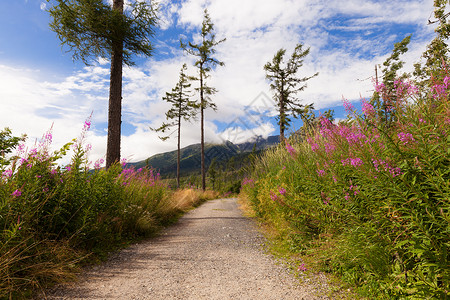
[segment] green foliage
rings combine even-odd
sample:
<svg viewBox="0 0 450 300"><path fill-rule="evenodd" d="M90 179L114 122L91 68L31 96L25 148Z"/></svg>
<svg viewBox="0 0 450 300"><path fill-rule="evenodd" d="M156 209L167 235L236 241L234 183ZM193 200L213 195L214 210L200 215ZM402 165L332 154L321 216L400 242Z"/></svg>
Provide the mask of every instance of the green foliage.
<svg viewBox="0 0 450 300"><path fill-rule="evenodd" d="M197 58L194 64L198 69L199 73L199 78L194 77L191 79L199 81L200 86L196 90L200 95L200 101L199 106L201 109L205 109L209 107L216 110L216 105L211 101L210 96L216 93L216 89L207 85L206 80L210 75L211 70L217 66L224 66L225 64L214 57L216 51L215 47L225 41L225 38L217 41L214 31L214 26L206 8L204 12L204 17L200 34L201 38L201 42L198 45L191 42L185 43L180 39L180 47L189 54Z"/></svg>
<svg viewBox="0 0 450 300"><path fill-rule="evenodd" d="M399 77L403 78L407 76L404 75L400 76L396 73L404 66L404 62L400 60L400 56L408 51L407 45L410 43L411 35L406 37L400 43L395 43L393 51L383 64L384 68L382 70L382 81L383 93L383 97L380 96L380 89L376 89L370 101L379 115L388 128L394 120L395 114L392 103L397 101L396 86L395 82Z"/></svg>
<svg viewBox="0 0 450 300"><path fill-rule="evenodd" d="M171 92L166 92L166 94L163 98L163 100L171 104L173 106L166 113L166 120L175 120L170 123L163 123L163 125L154 131L164 133L169 129L175 126L178 128L181 126L181 119L188 121L191 119L196 117L196 111L197 107L194 102L189 100L192 95L189 90L191 86L190 81L191 77L186 74L187 69L187 65L184 63L180 71L179 80L176 85ZM166 140L169 136L159 137L163 140Z"/></svg>
<svg viewBox="0 0 450 300"><path fill-rule="evenodd" d="M63 46L69 46L69 51L73 51L73 59L80 59L86 63L92 58L96 59L99 57L110 59L113 49L113 44L116 42L123 43L123 47L124 63L128 65L134 64L131 58L132 54L142 54L150 57L153 48L149 39L154 35L154 26L156 26L157 20L154 5L146 1L134 1L130 2L130 6L122 14L122 9L116 10L102 0L46 0L55 4L48 10L52 19L49 27L56 32Z"/></svg>
<svg viewBox="0 0 450 300"><path fill-rule="evenodd" d="M209 16L207 9L204 12L204 17L200 34L201 36L201 42L198 44L194 44L190 42L186 44L180 39L180 47L189 54L197 58L194 65L198 68L199 77L193 79L199 81L199 87L195 90L199 92L200 99L198 106L200 109L201 121L201 163L202 185L204 192L206 188L206 171L204 147L204 109L211 108L216 110L216 106L214 102L212 102L210 97L218 91L214 88L207 85L206 80L210 75L209 74L212 69L217 66L222 66L225 64L214 57L215 51L215 47L227 39L216 41L213 24Z"/></svg>
<svg viewBox="0 0 450 300"><path fill-rule="evenodd" d="M94 170L89 170L90 163L87 157L90 147L83 145L85 134L91 122L86 121L81 137L53 153L48 152L52 137L51 132L47 132L39 145L27 152L20 148L16 157L2 174L0 185L0 298L6 297L17 298L29 296L33 289L73 277L73 273L80 261L84 261L88 256L101 257L111 250L118 247L131 240L154 233L161 225L178 216L180 211L176 204L171 202L169 191L159 179L159 175L148 169L128 169L117 163L107 169L100 168L98 161L94 166ZM74 150L74 154L69 165L63 168L55 164L56 160L65 155L71 146Z"/></svg>
<svg viewBox="0 0 450 300"><path fill-rule="evenodd" d="M284 133L289 127L291 120L288 115L291 115L295 118L302 115L307 111L312 109L312 104L306 106L299 104L299 99L295 97L297 93L304 90L307 86L305 82L318 75L318 73L308 77L299 78L297 72L303 65L304 58L309 54L310 48L303 50L303 44L297 44L297 45L289 60L284 64L284 57L286 53L286 49L281 49L276 53L271 62L269 62L263 67L266 72L266 78L271 82L270 86L274 93L274 97L277 104L277 109L279 113L278 117L278 124L280 127L280 139L284 141Z"/></svg>
<svg viewBox="0 0 450 300"><path fill-rule="evenodd" d="M175 120L170 123L163 123L162 126L154 130L157 132L165 132L170 128L176 126L177 128L177 137L178 141L177 146L177 187L180 187L180 165L181 155L180 151L181 131L181 120L189 121L191 119L196 117L196 111L198 107L195 102L188 100L191 96L188 89L192 86L189 82L192 78L185 73L187 70L187 65L183 64L180 74L179 80L174 89L173 87L171 94L167 92L163 100L164 100L172 104L171 108L166 114L166 120ZM169 134L168 136L160 137L160 139L165 140L171 136Z"/></svg>
<svg viewBox="0 0 450 300"><path fill-rule="evenodd" d="M394 88L395 98L391 103L395 116L391 126L385 127L385 121L367 100L362 103L363 114L358 115L350 103L344 103L349 114L347 121L334 124L322 116L318 128L300 140L292 139L289 143L265 154L257 164L252 176L243 183L243 190L258 217L277 228L285 244L305 257L313 256L316 262L310 261L312 267L339 274L343 280L358 287L360 293L370 298L393 299L445 299L450 297L450 254L448 250L450 245L450 150L450 75L445 66L433 74L433 89L422 88L401 79L395 80ZM387 99L392 90L377 86L380 96Z"/></svg>
<svg viewBox="0 0 450 300"><path fill-rule="evenodd" d="M7 166L11 160L12 159L5 157L10 153L18 146L20 142L25 140L27 136L23 135L21 137L17 137L13 136L11 130L7 127L0 131L0 171L3 171L5 166Z"/></svg>

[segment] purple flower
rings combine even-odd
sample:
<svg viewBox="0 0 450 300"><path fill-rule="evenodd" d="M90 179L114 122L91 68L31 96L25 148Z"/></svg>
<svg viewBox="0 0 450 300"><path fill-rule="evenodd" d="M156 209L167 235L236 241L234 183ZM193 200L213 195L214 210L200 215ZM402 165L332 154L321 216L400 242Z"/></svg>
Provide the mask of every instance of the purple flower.
<svg viewBox="0 0 450 300"><path fill-rule="evenodd" d="M122 167L125 167L127 163L127 159L126 158L122 158L124 159L121 159L121 163Z"/></svg>
<svg viewBox="0 0 450 300"><path fill-rule="evenodd" d="M354 106L348 101L344 99L343 102L343 104L347 113L349 114L353 114L355 110Z"/></svg>
<svg viewBox="0 0 450 300"><path fill-rule="evenodd" d="M359 158L351 158L350 160L350 164L355 167L357 167L363 165L363 161Z"/></svg>
<svg viewBox="0 0 450 300"><path fill-rule="evenodd" d="M407 133L401 132L397 134L398 138L402 141L404 145L406 145L410 143L415 142L415 140L412 134L411 133Z"/></svg>
<svg viewBox="0 0 450 300"><path fill-rule="evenodd" d="M307 269L304 263L303 262L300 266L299 264L298 271L303 271L301 272L307 271Z"/></svg>
<svg viewBox="0 0 450 300"><path fill-rule="evenodd" d="M316 171L320 177L324 176L325 175L325 171L322 169L318 169L320 170L316 170Z"/></svg>
<svg viewBox="0 0 450 300"><path fill-rule="evenodd" d="M2 176L7 177L8 177L8 178L12 176L12 170L4 170L6 171L2 172Z"/></svg>
<svg viewBox="0 0 450 300"><path fill-rule="evenodd" d="M295 157L296 153L295 149L286 141L285 140L285 145L288 152L289 152L292 157Z"/></svg>
<svg viewBox="0 0 450 300"><path fill-rule="evenodd" d="M286 193L286 189L280 187L279 190L278 190L281 195L285 195Z"/></svg>
<svg viewBox="0 0 450 300"><path fill-rule="evenodd" d="M17 197L21 196L22 192L21 191L16 189L11 195L15 197Z"/></svg>
<svg viewBox="0 0 450 300"><path fill-rule="evenodd" d="M271 200L275 201L279 198L278 197L275 193L271 191L270 194L270 196Z"/></svg>
<svg viewBox="0 0 450 300"><path fill-rule="evenodd" d="M89 118L85 121L83 129L84 131L88 131L89 130L91 125L90 118Z"/></svg>
<svg viewBox="0 0 450 300"><path fill-rule="evenodd" d="M249 185L253 186L254 185L254 181L253 179L245 178L244 178L242 182L242 186Z"/></svg>
<svg viewBox="0 0 450 300"><path fill-rule="evenodd" d="M96 169L100 169L102 164L104 163L104 159L102 158L98 159L94 164L94 168Z"/></svg>
<svg viewBox="0 0 450 300"><path fill-rule="evenodd" d="M364 99L362 103L362 110L364 114L364 115L369 116L373 115L375 112L375 110L373 106Z"/></svg>

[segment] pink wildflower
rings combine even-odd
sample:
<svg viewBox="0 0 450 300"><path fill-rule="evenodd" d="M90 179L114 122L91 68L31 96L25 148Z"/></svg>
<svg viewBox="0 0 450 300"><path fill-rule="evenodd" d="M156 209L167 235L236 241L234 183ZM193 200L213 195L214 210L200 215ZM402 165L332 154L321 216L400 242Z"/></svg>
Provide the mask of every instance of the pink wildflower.
<svg viewBox="0 0 450 300"><path fill-rule="evenodd" d="M127 159L125 158L124 157L121 161L122 168L123 167L125 167L127 163Z"/></svg>
<svg viewBox="0 0 450 300"><path fill-rule="evenodd" d="M15 197L17 197L21 196L22 192L21 191L16 189L11 195Z"/></svg>
<svg viewBox="0 0 450 300"><path fill-rule="evenodd" d="M2 176L3 176L8 178L12 176L12 170L4 170L6 171L2 172Z"/></svg>
<svg viewBox="0 0 450 300"><path fill-rule="evenodd" d="M412 134L411 133L407 133L401 132L397 134L398 138L402 141L404 145L411 144L409 143L415 142L415 139L414 139Z"/></svg>
<svg viewBox="0 0 450 300"><path fill-rule="evenodd" d="M370 116L374 115L375 111L374 107L368 102L364 99L362 102L362 110L365 116Z"/></svg>
<svg viewBox="0 0 450 300"><path fill-rule="evenodd" d="M296 153L295 149L286 141L285 142L286 148L288 152L289 152L292 157L295 157Z"/></svg>
<svg viewBox="0 0 450 300"><path fill-rule="evenodd" d="M282 195L285 195L286 193L286 189L280 187L279 189L279 193Z"/></svg>
<svg viewBox="0 0 450 300"><path fill-rule="evenodd" d="M354 106L347 100L344 99L343 102L343 104L347 113L349 114L353 114L355 110Z"/></svg>
<svg viewBox="0 0 450 300"><path fill-rule="evenodd" d="M350 164L355 167L359 167L359 166L363 165L363 161L359 158L351 158L350 160Z"/></svg>
<svg viewBox="0 0 450 300"><path fill-rule="evenodd" d="M302 271L303 272L308 270L303 262L300 266L299 264L298 271Z"/></svg>
<svg viewBox="0 0 450 300"><path fill-rule="evenodd" d="M275 193L271 191L270 194L270 196L271 200L275 201L279 198L278 197Z"/></svg>

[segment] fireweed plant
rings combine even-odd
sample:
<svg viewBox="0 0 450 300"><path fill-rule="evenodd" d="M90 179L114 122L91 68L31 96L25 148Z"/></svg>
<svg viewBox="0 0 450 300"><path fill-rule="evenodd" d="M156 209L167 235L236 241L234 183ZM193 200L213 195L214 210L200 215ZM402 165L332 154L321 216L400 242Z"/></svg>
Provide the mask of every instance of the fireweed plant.
<svg viewBox="0 0 450 300"><path fill-rule="evenodd" d="M357 287L363 295L389 299L447 299L450 295L450 107L449 103L450 75L444 68L439 78L433 78L431 86L419 89L411 82L400 80L395 82L395 95L381 84L375 87L385 103L384 111L376 111L369 101L362 99L362 113L358 113L349 102L343 101L349 117L335 125L325 118L321 118L318 127L301 139L291 138L290 142L267 153L261 160L253 175L241 189L250 201L257 216L279 229L281 238L291 251L315 257L316 267L340 275L343 280Z"/></svg>
<svg viewBox="0 0 450 300"><path fill-rule="evenodd" d="M36 289L72 276L79 262L90 256L101 257L111 250L129 241L152 233L161 226L173 221L181 212L172 198L169 190L162 182L155 170L125 168L125 162L116 164L107 169L101 168L102 160L90 162L87 156L92 147L84 143L91 124L89 118L84 125L80 137L63 146L59 151L51 153L52 131L49 130L35 147L28 149L23 145L18 146L16 157L1 174L0 189L0 297L18 298L27 297ZM72 161L66 166L58 166L57 161L73 149Z"/></svg>

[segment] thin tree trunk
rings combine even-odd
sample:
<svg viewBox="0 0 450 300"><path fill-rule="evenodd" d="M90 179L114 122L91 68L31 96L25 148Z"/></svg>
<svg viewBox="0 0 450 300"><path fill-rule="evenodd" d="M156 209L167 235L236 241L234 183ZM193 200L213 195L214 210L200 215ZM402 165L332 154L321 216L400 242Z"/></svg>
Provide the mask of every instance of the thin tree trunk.
<svg viewBox="0 0 450 300"><path fill-rule="evenodd" d="M178 146L177 161L177 189L181 188L180 187L180 143L181 125L181 105L180 108L178 120L178 143L177 148Z"/></svg>
<svg viewBox="0 0 450 300"><path fill-rule="evenodd" d="M121 122L122 87L122 76L123 54L123 43L122 39L117 41L113 41L112 50L111 62L110 85L109 101L108 120L108 133L107 142L106 165L106 169L116 162L120 161ZM113 9L123 13L123 0L114 0L113 5Z"/></svg>
<svg viewBox="0 0 450 300"><path fill-rule="evenodd" d="M201 110L201 163L202 183L202 190L205 191L206 189L205 168L204 146L204 101L203 80L203 75L201 70L200 72L200 90Z"/></svg>
<svg viewBox="0 0 450 300"><path fill-rule="evenodd" d="M284 131L285 127L286 119L285 113L284 86L283 81L282 81L280 97L280 121L279 119L280 125L280 143L284 143L285 141Z"/></svg>

